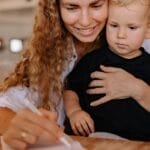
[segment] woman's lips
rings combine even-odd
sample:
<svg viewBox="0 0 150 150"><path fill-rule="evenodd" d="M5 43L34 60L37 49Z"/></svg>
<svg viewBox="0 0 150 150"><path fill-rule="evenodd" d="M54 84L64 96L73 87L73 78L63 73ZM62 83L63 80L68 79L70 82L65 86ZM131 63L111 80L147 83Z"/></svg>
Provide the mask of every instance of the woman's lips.
<svg viewBox="0 0 150 150"><path fill-rule="evenodd" d="M89 36L93 34L93 32L94 34L97 28L96 27L98 26L93 26L95 27L83 28L75 28L77 32L83 36Z"/></svg>

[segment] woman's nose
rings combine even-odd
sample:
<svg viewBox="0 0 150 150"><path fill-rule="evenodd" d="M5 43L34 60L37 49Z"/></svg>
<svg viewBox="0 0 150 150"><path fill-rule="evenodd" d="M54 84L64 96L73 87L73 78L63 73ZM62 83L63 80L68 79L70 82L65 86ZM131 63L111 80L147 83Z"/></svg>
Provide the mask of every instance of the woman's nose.
<svg viewBox="0 0 150 150"><path fill-rule="evenodd" d="M80 26L81 24L84 28L85 27L89 26L91 22L91 18L90 14L88 10L85 10L81 12L81 16L78 17L80 17L79 21L80 19Z"/></svg>

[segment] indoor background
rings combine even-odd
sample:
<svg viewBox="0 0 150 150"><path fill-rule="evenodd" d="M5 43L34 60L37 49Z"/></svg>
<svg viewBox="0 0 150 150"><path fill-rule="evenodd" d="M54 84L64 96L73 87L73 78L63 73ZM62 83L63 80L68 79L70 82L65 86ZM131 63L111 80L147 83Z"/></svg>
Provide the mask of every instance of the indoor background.
<svg viewBox="0 0 150 150"><path fill-rule="evenodd" d="M35 9L36 4L39 0L0 0L0 83L4 77L5 76L11 71L16 63L19 59L21 52L21 51L27 40L30 36L31 34ZM146 40L144 44L144 45L150 53L150 40Z"/></svg>
<svg viewBox="0 0 150 150"><path fill-rule="evenodd" d="M21 52L21 51L27 40L30 37L32 29L33 22L34 10L37 0L0 0L0 82L6 74L12 70L14 66L19 59Z"/></svg>

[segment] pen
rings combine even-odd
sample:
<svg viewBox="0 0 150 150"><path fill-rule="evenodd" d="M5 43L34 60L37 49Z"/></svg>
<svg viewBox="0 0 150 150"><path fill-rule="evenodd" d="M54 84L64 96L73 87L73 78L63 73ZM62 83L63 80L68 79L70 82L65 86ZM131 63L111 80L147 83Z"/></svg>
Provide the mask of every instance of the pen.
<svg viewBox="0 0 150 150"><path fill-rule="evenodd" d="M72 137L71 139L67 134L64 133L59 139L64 145L70 148L71 148L71 143L73 143ZM25 102L26 107L30 109L32 111L41 116L42 116L42 114L30 101L26 98L25 100L26 104Z"/></svg>

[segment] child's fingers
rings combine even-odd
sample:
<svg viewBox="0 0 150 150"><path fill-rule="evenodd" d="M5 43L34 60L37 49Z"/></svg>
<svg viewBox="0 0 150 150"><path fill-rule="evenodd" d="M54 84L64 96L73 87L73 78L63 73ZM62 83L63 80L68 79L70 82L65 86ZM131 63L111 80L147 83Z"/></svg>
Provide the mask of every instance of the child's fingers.
<svg viewBox="0 0 150 150"><path fill-rule="evenodd" d="M90 123L88 123L88 126L90 130L90 134L91 133L95 132L94 121L91 119Z"/></svg>
<svg viewBox="0 0 150 150"><path fill-rule="evenodd" d="M82 123L78 123L80 122L76 123L75 128L76 126L76 129L80 136L81 135L86 136L87 134L83 127L82 128Z"/></svg>
<svg viewBox="0 0 150 150"><path fill-rule="evenodd" d="M83 128L87 136L88 135L91 133L91 128L90 130L89 126L87 122L83 122L82 124L82 128Z"/></svg>

